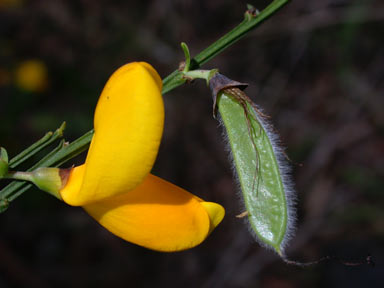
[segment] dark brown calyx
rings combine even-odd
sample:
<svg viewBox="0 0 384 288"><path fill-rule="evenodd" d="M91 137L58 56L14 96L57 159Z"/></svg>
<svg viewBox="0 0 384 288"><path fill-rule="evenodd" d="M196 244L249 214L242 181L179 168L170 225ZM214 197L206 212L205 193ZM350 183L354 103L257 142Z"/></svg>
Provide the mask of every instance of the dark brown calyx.
<svg viewBox="0 0 384 288"><path fill-rule="evenodd" d="M226 89L231 88L238 88L242 90L244 90L248 85L247 83L243 83L230 79L227 77L219 73L215 73L212 77L209 82L209 86L211 90L213 99L213 117L216 118L217 110L217 97L219 93Z"/></svg>

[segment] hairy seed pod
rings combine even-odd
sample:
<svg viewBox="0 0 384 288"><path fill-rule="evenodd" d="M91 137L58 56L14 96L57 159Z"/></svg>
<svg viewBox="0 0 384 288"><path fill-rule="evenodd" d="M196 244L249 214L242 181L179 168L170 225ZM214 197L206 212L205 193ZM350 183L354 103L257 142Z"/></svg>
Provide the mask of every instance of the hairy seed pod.
<svg viewBox="0 0 384 288"><path fill-rule="evenodd" d="M271 125L267 122L267 118L255 104L249 99L245 93L234 85L225 86L213 95L216 100L221 122L224 127L226 135L234 170L241 189L246 211L240 217L247 216L251 232L262 246L271 247L280 255L284 257L284 248L293 233L295 220L294 197L294 190L289 175L289 169L282 149L279 144L278 137Z"/></svg>

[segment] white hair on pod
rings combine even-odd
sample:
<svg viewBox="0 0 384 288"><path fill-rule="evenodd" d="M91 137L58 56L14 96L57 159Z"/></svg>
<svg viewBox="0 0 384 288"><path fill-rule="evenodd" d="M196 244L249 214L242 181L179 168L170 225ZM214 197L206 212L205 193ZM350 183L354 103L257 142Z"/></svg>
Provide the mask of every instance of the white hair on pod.
<svg viewBox="0 0 384 288"><path fill-rule="evenodd" d="M296 202L296 194L291 174L291 168L288 163L287 158L281 145L280 139L273 127L266 119L260 108L252 102L252 105L246 106L254 110L252 114L256 117L255 119L259 124L268 138L271 144L278 167L280 176L284 191L287 210L287 222L285 234L282 242L280 245L281 256L285 258L284 251L288 244L288 243L293 236L296 229L296 210L295 206ZM218 118L219 126L223 126L222 134L224 139L225 146L228 153L229 159L235 180L240 201L243 209L245 208L244 200L241 191L241 186L231 148L224 123L220 115ZM248 217L243 217L247 224L248 229L258 243L262 246L275 251L271 246L259 239L249 222ZM262 169L262 165L260 165L259 169Z"/></svg>

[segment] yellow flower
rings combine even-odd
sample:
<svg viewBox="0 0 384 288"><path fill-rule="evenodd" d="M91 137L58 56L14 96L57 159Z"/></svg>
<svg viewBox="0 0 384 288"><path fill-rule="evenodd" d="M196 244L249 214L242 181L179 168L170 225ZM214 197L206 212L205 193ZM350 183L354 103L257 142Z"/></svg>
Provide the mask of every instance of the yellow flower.
<svg viewBox="0 0 384 288"><path fill-rule="evenodd" d="M30 92L40 92L44 91L47 86L48 82L47 70L45 64L39 60L28 60L21 63L16 70L15 75L15 81L17 86L21 89Z"/></svg>
<svg viewBox="0 0 384 288"><path fill-rule="evenodd" d="M135 62L126 65L117 70L108 81L98 101L94 119L94 127L95 131L85 163L71 170L65 185L60 191L61 198L70 205L81 206L104 227L116 235L130 242L158 251L178 251L188 249L200 244L221 221L224 216L224 208L218 204L204 201L190 193L168 182L150 174L157 154L163 130L164 118L164 108L161 94L162 82L160 77L149 63Z"/></svg>

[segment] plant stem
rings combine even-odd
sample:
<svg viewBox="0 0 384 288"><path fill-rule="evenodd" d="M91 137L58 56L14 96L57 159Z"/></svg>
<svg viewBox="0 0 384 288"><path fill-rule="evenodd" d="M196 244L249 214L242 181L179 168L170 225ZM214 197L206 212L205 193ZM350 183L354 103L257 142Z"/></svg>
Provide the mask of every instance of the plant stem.
<svg viewBox="0 0 384 288"><path fill-rule="evenodd" d="M191 69L197 69L242 38L253 29L270 17L290 1L288 0L275 0L258 14L254 15L247 11L245 19L237 26L197 55L188 64ZM33 166L29 170L41 167L53 166L55 167L59 166L87 149L95 131L91 130L76 140L69 144L61 145ZM10 161L10 166L14 167L23 162L28 158L35 154L58 138L52 139L52 134L48 134L39 141L21 153ZM25 182L13 182L0 191L0 200L12 201L29 189L32 185ZM163 79L163 84L162 95L185 83L186 80L183 76L183 72L176 70Z"/></svg>
<svg viewBox="0 0 384 288"><path fill-rule="evenodd" d="M249 32L271 16L275 13L286 4L291 0L275 0L258 14L254 16L248 16L237 26L218 40L197 55L193 59L198 66L191 68L196 69L213 58L227 48L245 36Z"/></svg>
<svg viewBox="0 0 384 288"><path fill-rule="evenodd" d="M219 71L216 69L209 70L205 70L195 69L197 70L192 70L187 72L183 72L184 77L189 78L192 80L197 79L201 79L206 80L208 86L210 78L216 73Z"/></svg>
<svg viewBox="0 0 384 288"><path fill-rule="evenodd" d="M70 159L71 159L88 149L91 140L94 132L93 129L71 143L63 145L62 149L50 156L43 159L38 167L44 167L51 166L56 167L61 165Z"/></svg>
<svg viewBox="0 0 384 288"><path fill-rule="evenodd" d="M5 175L4 179L10 179L26 181L32 181L32 176L30 172L16 171L9 171L7 175Z"/></svg>
<svg viewBox="0 0 384 288"><path fill-rule="evenodd" d="M9 163L11 167L12 166L15 167L19 164L25 161L28 157L30 155L39 147L43 145L52 137L53 133L54 132L48 131L43 137L37 141L20 153L11 159Z"/></svg>
<svg viewBox="0 0 384 288"><path fill-rule="evenodd" d="M39 167L46 167L50 166L55 167L59 166L68 160L78 155L84 151L88 149L91 140L93 135L93 129L87 133L70 144L66 144L62 142L52 151L37 163L31 167L28 171L32 171ZM0 191L0 199L8 199L8 203L12 201L22 194L20 192L21 188L24 191L28 190L32 185L23 181L24 182L13 182L8 185ZM23 189L28 186L29 188Z"/></svg>
<svg viewBox="0 0 384 288"><path fill-rule="evenodd" d="M10 168L14 168L16 167L30 158L39 152L46 147L54 142L59 138L63 137L63 132L65 128L65 122L63 122L61 126L53 133L51 131L46 133L42 138L20 153L16 156L10 160L9 165Z"/></svg>
<svg viewBox="0 0 384 288"><path fill-rule="evenodd" d="M291 0L275 0L258 14L259 15L246 17L240 24L202 51L191 60L190 69L197 69L219 54L242 38L248 33L270 17L290 1ZM168 92L183 84L186 80L182 77L182 73L180 71L176 70L163 80L163 94Z"/></svg>

